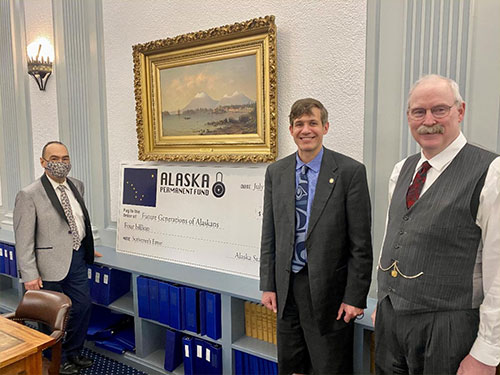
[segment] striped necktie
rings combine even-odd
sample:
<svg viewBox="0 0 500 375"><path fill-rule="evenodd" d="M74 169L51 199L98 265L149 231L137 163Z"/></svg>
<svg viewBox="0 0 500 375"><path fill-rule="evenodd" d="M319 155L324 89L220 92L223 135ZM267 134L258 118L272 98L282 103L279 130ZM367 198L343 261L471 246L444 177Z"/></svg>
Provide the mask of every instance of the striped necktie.
<svg viewBox="0 0 500 375"><path fill-rule="evenodd" d="M406 199L407 209L411 208L415 202L419 199L421 192L426 180L426 176L428 171L431 167L431 166L426 160L416 174L414 179L412 183L409 187L407 193Z"/></svg>

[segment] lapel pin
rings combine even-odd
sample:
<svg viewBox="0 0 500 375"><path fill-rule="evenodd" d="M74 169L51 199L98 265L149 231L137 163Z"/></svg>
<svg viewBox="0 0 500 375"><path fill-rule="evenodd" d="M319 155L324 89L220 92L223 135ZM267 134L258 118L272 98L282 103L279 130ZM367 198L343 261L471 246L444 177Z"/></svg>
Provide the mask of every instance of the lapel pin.
<svg viewBox="0 0 500 375"><path fill-rule="evenodd" d="M329 181L330 184L333 184L334 180L333 178L330 178Z"/></svg>

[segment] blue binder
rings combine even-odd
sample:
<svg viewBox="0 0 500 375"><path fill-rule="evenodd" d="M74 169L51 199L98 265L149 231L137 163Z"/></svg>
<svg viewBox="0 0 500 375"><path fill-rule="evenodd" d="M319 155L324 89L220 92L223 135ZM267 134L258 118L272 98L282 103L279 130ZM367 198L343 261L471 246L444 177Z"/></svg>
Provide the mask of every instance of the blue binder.
<svg viewBox="0 0 500 375"><path fill-rule="evenodd" d="M164 367L166 371L173 372L183 361L183 357L182 350L183 346L181 333L173 330L167 329L166 334L165 356Z"/></svg>
<svg viewBox="0 0 500 375"><path fill-rule="evenodd" d="M114 338L115 341L119 343L128 351L135 351L135 336L134 327L132 324L132 326L125 329L119 331L115 333Z"/></svg>
<svg viewBox="0 0 500 375"><path fill-rule="evenodd" d="M205 358L207 361L207 354L209 350L210 362L206 361L206 365L208 366L207 371L208 374L218 375L222 375L222 347L217 344L206 342L206 354Z"/></svg>
<svg viewBox="0 0 500 375"><path fill-rule="evenodd" d="M16 256L15 247L10 245L7 245L7 246L9 253L9 261L10 275L14 277L17 277L17 265Z"/></svg>
<svg viewBox="0 0 500 375"><path fill-rule="evenodd" d="M4 259L3 257L4 263L4 273L8 275L10 275L10 266L8 250L6 245L4 243L3 249L3 253Z"/></svg>
<svg viewBox="0 0 500 375"><path fill-rule="evenodd" d="M149 293L149 287L148 278L140 275L137 279L138 304L139 314L140 317L150 319Z"/></svg>
<svg viewBox="0 0 500 375"><path fill-rule="evenodd" d="M150 319L157 321L161 320L160 319L159 302L159 284L158 280L152 279L148 279L149 293L149 303L150 315Z"/></svg>
<svg viewBox="0 0 500 375"><path fill-rule="evenodd" d="M130 291L130 286L131 274L127 272L116 269L105 267L101 268L102 273L101 278L101 282L99 296L100 298L99 303L104 305L108 305L124 295Z"/></svg>
<svg viewBox="0 0 500 375"><path fill-rule="evenodd" d="M92 265L88 265L87 268L88 283L89 287L89 291L91 291L93 286L93 267Z"/></svg>
<svg viewBox="0 0 500 375"><path fill-rule="evenodd" d="M160 314L159 321L164 324L170 325L170 320L169 316L170 308L170 292L169 288L170 286L167 282L159 281L158 291L159 293L159 316Z"/></svg>
<svg viewBox="0 0 500 375"><path fill-rule="evenodd" d="M170 324L171 327L177 329L182 329L182 307L181 291L182 287L178 285L171 284L169 288L170 293L170 308L169 312Z"/></svg>
<svg viewBox="0 0 500 375"><path fill-rule="evenodd" d="M254 375L258 375L259 374L258 359L258 358L252 355L249 355L250 374Z"/></svg>
<svg viewBox="0 0 500 375"><path fill-rule="evenodd" d="M199 332L198 305L198 296L199 292L197 289L189 287L184 287L185 299L184 309L185 325L185 329L192 332L197 333Z"/></svg>
<svg viewBox="0 0 500 375"><path fill-rule="evenodd" d="M98 303L100 303L101 286L102 276L102 267L95 265L93 265L93 279L92 288L90 292L92 301Z"/></svg>
<svg viewBox="0 0 500 375"><path fill-rule="evenodd" d="M195 374L209 374L210 366L210 354L208 354L208 364L206 359L207 357L205 353L207 346L204 340L198 338L194 338L194 360Z"/></svg>
<svg viewBox="0 0 500 375"><path fill-rule="evenodd" d="M3 274L5 273L4 254L4 250L3 252L4 244L2 243L0 243L0 273Z"/></svg>
<svg viewBox="0 0 500 375"><path fill-rule="evenodd" d="M272 370L272 375L278 375L278 367L277 363L273 362L271 362Z"/></svg>
<svg viewBox="0 0 500 375"><path fill-rule="evenodd" d="M184 373L186 375L195 375L195 361L194 344L194 339L188 336L184 336L182 340L183 346L183 351Z"/></svg>
<svg viewBox="0 0 500 375"><path fill-rule="evenodd" d="M102 348L118 354L123 354L126 350L122 344L112 339L110 340L95 341L95 345Z"/></svg>
<svg viewBox="0 0 500 375"><path fill-rule="evenodd" d="M221 337L221 299L220 294L213 293L206 291L206 332L207 336L212 338L216 340Z"/></svg>
<svg viewBox="0 0 500 375"><path fill-rule="evenodd" d="M199 318L199 333L202 335L206 335L206 291L202 290L200 290L198 296L199 302L198 306L199 310L198 312Z"/></svg>
<svg viewBox="0 0 500 375"><path fill-rule="evenodd" d="M234 368L235 366L234 371L235 375L242 375L244 374L243 365L243 353L237 350L234 350L234 364L235 362Z"/></svg>
<svg viewBox="0 0 500 375"><path fill-rule="evenodd" d="M113 328L120 324L127 316L123 314L114 313L107 308L95 305L91 307L92 309L91 317L87 331L87 339L96 339L101 340L105 338L110 338L113 334Z"/></svg>
<svg viewBox="0 0 500 375"><path fill-rule="evenodd" d="M243 359L244 367L243 365L244 370L243 373L244 375L248 375L251 374L250 359L250 355L245 353L243 353Z"/></svg>

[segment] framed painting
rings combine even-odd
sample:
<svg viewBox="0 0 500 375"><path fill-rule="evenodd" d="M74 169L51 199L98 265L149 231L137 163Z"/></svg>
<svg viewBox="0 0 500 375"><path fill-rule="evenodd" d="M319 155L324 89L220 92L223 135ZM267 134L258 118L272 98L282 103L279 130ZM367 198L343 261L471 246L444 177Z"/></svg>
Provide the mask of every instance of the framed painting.
<svg viewBox="0 0 500 375"><path fill-rule="evenodd" d="M275 160L277 152L277 85L276 62L276 28L273 15L242 22L133 46L134 82L136 105L136 121L138 140L139 160L266 162Z"/></svg>

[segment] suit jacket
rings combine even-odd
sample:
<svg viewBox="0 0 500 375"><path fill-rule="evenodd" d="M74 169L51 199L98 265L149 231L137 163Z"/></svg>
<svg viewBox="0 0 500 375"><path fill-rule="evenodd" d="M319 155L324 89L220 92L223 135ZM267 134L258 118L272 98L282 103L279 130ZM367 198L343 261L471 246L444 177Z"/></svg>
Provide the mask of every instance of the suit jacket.
<svg viewBox="0 0 500 375"><path fill-rule="evenodd" d="M372 263L371 220L371 207L364 165L348 157L325 148L317 183L315 195L311 209L306 242L308 265L308 271L312 303L318 326L322 334L345 326L344 320L336 321L337 311L342 302L361 308L366 308L366 299L371 279ZM277 293L278 315L282 317L290 283L291 265L295 240L295 177L296 155L293 154L270 165L266 170L260 268L260 290L265 291L273 291Z"/></svg>
<svg viewBox="0 0 500 375"><path fill-rule="evenodd" d="M23 283L40 277L47 281L60 281L68 274L72 257L72 237L68 221L56 193L45 173L42 177L20 191L16 197L14 212L14 228L18 266ZM76 179L67 177L67 181L82 209L84 216L86 235L82 241L83 248L78 251L85 251L85 259L88 264L92 264L94 259L94 247L93 238L89 215L82 198L84 187L82 182Z"/></svg>

